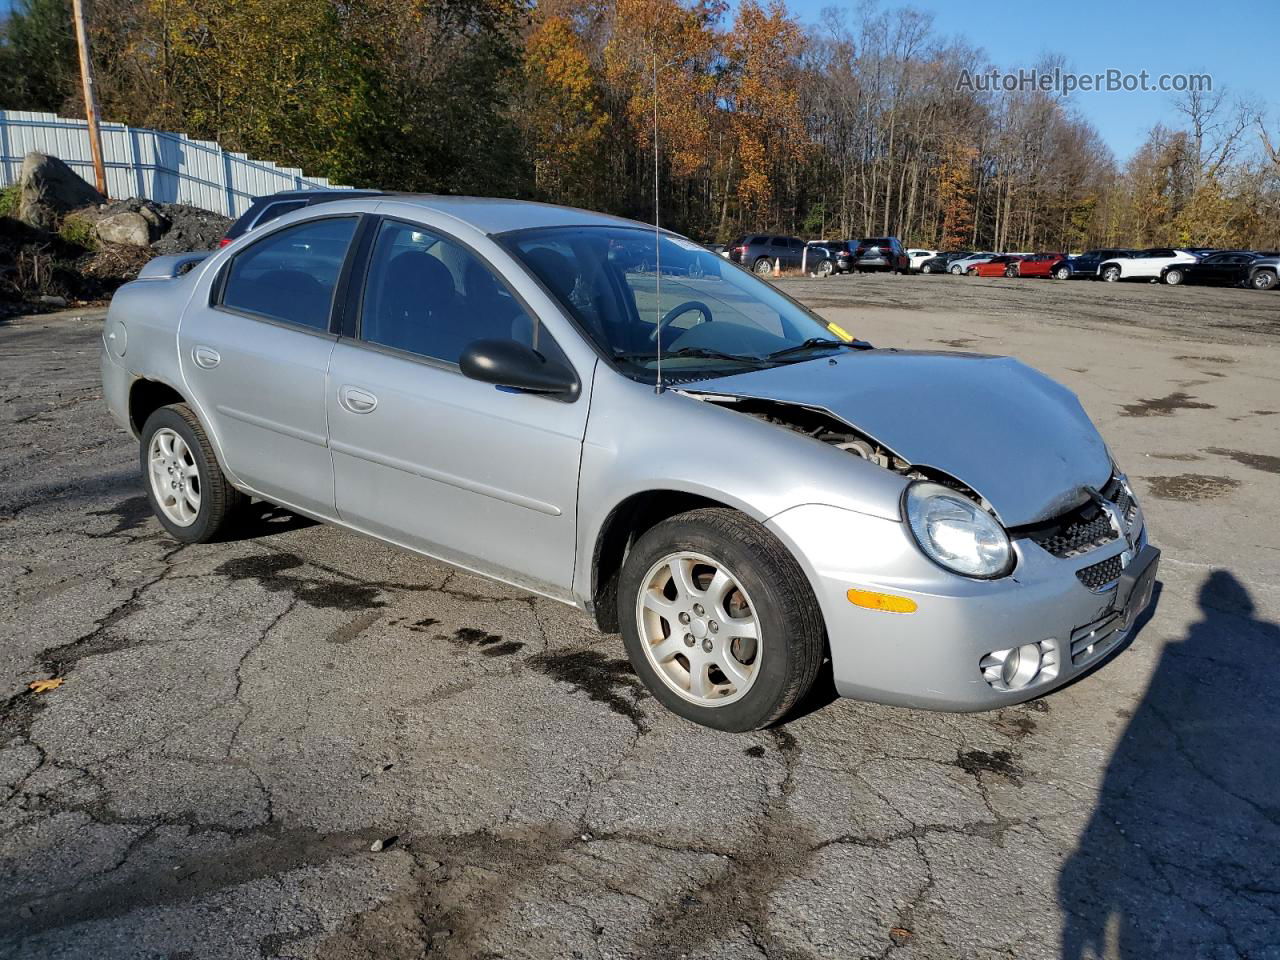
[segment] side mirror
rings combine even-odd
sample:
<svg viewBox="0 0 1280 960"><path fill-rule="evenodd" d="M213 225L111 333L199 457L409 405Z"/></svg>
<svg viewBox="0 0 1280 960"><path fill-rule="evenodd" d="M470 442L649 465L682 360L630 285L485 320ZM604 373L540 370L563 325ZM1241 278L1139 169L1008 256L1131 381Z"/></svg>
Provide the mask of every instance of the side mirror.
<svg viewBox="0 0 1280 960"><path fill-rule="evenodd" d="M571 397L576 396L580 385L575 374L568 366L544 356L530 347L512 340L487 339L474 341L464 349L459 360L461 371L467 378L525 392Z"/></svg>

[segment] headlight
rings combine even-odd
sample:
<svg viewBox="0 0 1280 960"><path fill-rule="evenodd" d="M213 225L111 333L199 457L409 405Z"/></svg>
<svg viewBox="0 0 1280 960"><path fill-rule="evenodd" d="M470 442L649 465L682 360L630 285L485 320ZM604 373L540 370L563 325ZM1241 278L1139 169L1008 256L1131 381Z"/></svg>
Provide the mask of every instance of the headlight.
<svg viewBox="0 0 1280 960"><path fill-rule="evenodd" d="M1004 575L1012 566L1012 551L1007 534L994 518L975 503L948 487L933 482L915 482L908 487L905 497L905 509L908 523L919 546L926 555L945 568L969 577L992 578Z"/></svg>

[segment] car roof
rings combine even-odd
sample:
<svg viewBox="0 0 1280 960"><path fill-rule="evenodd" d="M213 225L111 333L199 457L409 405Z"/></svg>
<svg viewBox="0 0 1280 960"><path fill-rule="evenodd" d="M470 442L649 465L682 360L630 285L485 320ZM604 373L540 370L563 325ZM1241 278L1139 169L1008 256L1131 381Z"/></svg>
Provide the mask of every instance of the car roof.
<svg viewBox="0 0 1280 960"><path fill-rule="evenodd" d="M363 197L383 195L383 191L368 189L344 189L312 188L280 191L275 193L257 196L253 198L254 202L260 202L296 199L314 199L318 194L331 195L336 199L350 199Z"/></svg>
<svg viewBox="0 0 1280 960"><path fill-rule="evenodd" d="M564 226L626 226L653 229L652 225L596 212L544 203L497 198L389 193L380 197L382 201L402 203L454 218L486 234L495 235L517 230Z"/></svg>

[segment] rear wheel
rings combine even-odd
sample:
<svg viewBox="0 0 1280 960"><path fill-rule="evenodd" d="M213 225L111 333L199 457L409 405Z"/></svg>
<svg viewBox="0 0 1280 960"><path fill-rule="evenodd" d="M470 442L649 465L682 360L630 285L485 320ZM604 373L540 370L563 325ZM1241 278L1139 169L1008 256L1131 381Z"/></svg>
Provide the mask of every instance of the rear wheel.
<svg viewBox="0 0 1280 960"><path fill-rule="evenodd" d="M146 481L148 502L170 536L184 543L204 543L217 539L231 525L235 513L246 501L245 496L231 485L221 470L207 435L193 411L185 404L173 404L159 409L148 417L141 432L140 451L141 467Z"/></svg>
<svg viewBox="0 0 1280 960"><path fill-rule="evenodd" d="M1263 291L1271 289L1277 285L1277 273L1263 269L1256 272L1250 280L1250 284L1254 289Z"/></svg>
<svg viewBox="0 0 1280 960"><path fill-rule="evenodd" d="M766 276L772 274L772 262L766 257L759 257L755 262L753 266L754 273L759 276Z"/></svg>
<svg viewBox="0 0 1280 960"><path fill-rule="evenodd" d="M1117 282L1121 277L1121 270L1119 266L1112 265L1105 268L1102 272L1102 279L1107 282Z"/></svg>
<svg viewBox="0 0 1280 960"><path fill-rule="evenodd" d="M921 266L920 271L923 274L930 274L934 271L930 264L926 263Z"/></svg>
<svg viewBox="0 0 1280 960"><path fill-rule="evenodd" d="M1171 285L1177 285L1182 283L1184 279L1184 272L1180 269L1174 268L1166 271L1164 275L1164 282Z"/></svg>
<svg viewBox="0 0 1280 960"><path fill-rule="evenodd" d="M785 716L812 686L826 649L822 616L804 573L784 546L766 529L747 516L726 508L708 508L686 512L656 525L640 537L624 563L618 592L618 613L625 647L632 664L657 701L684 718L720 730L745 731L766 726Z"/></svg>
<svg viewBox="0 0 1280 960"><path fill-rule="evenodd" d="M1070 270L1064 266L1060 266L1054 272L1054 277L1059 280L1068 280L1070 277Z"/></svg>
<svg viewBox="0 0 1280 960"><path fill-rule="evenodd" d="M956 275L961 275L963 269L958 265L954 265L948 268L949 273Z"/></svg>
<svg viewBox="0 0 1280 960"><path fill-rule="evenodd" d="M1009 264L1005 270L1005 278L1014 278L1018 276L1019 273L1017 264Z"/></svg>

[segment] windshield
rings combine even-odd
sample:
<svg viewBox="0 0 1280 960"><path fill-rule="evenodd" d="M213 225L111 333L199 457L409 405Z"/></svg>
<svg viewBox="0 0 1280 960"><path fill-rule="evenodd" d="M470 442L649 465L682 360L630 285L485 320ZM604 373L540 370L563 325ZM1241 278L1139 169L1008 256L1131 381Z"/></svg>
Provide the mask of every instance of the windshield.
<svg viewBox="0 0 1280 960"><path fill-rule="evenodd" d="M825 322L760 279L690 241L663 233L655 251L655 233L647 229L608 226L544 228L508 234L502 241L578 322L578 326L625 372L642 380L655 378L660 340L664 377L693 379L807 359L816 353L842 348L854 338L838 326Z"/></svg>

